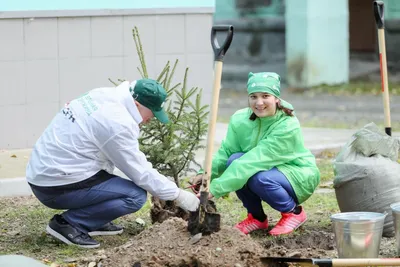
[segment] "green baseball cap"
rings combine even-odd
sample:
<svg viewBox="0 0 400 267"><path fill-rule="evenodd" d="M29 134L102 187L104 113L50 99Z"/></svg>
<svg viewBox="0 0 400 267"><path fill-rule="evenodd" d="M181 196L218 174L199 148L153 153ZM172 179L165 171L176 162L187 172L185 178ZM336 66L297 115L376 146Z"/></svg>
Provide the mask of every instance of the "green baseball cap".
<svg viewBox="0 0 400 267"><path fill-rule="evenodd" d="M166 91L160 83L154 80L150 79L141 79L136 81L134 88L130 87L130 91L134 99L144 106L150 109L154 115L160 122L164 123L168 123L169 119L167 114L163 108L163 106L166 100L167 95Z"/></svg>
<svg viewBox="0 0 400 267"><path fill-rule="evenodd" d="M258 92L269 93L267 94L273 95L281 100L281 106L282 106L291 110L294 110L293 106L289 103L281 98L280 97L280 77L277 73L271 72L266 72L254 73L250 72L248 76L247 89L248 95Z"/></svg>

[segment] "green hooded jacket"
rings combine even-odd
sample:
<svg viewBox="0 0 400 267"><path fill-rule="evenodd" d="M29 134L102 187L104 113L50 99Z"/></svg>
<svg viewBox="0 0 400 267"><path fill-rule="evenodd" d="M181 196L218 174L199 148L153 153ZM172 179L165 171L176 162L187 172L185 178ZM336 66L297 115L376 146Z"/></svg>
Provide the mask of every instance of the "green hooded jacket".
<svg viewBox="0 0 400 267"><path fill-rule="evenodd" d="M220 148L213 157L210 190L211 194L217 198L240 189L247 183L248 179L258 172L269 170L275 167L285 175L294 189L299 203L301 203L308 199L313 193L320 181L320 172L316 165L315 156L305 147L302 133L298 119L294 116L288 116L282 110L278 110L274 116L262 118L257 118L253 121L249 119L252 112L250 108L246 108L237 111L231 118L228 128L226 136L222 143ZM245 153L244 155L232 162L228 168L226 166L228 158L233 154L239 152Z"/></svg>

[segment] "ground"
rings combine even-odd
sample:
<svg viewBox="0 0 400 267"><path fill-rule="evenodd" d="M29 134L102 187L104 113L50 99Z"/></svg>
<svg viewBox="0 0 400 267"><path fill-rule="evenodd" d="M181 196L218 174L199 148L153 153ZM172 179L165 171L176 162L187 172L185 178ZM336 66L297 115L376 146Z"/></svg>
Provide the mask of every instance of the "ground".
<svg viewBox="0 0 400 267"><path fill-rule="evenodd" d="M211 235L202 237L198 242L193 241L187 230L187 223L181 219L177 218L171 218L161 224L154 225L151 229L148 229L132 239L129 243L115 249L111 252L109 257L103 261L104 266L132 266L139 263L143 266L233 266L238 263L244 266L256 266L260 261L259 259L262 255L263 249L261 245L248 236L246 236L231 227L224 226L220 231Z"/></svg>
<svg viewBox="0 0 400 267"><path fill-rule="evenodd" d="M24 197L0 198L0 254L20 254L31 257L54 267L107 266L217 266L262 266L261 256L332 258L337 257L335 240L330 219L331 214L339 212L335 194L332 185L333 174L332 161L336 152L332 151L325 151L317 157L317 163L321 173L321 183L316 192L302 205L308 215L308 221L293 234L277 237L270 236L267 230L257 231L246 236L232 227L246 216L245 210L236 196L232 194L226 199L218 199L216 203L218 211L221 215L221 230L211 235L202 237L195 243L187 230L187 225L185 221L179 218L171 218L161 223L152 224L150 199L139 212L119 218L115 222L124 226L126 231L120 236L95 237L101 244L100 248L88 250L66 245L59 242L45 233L45 227L52 215L61 211L47 209L33 196ZM383 237L381 242L380 257L396 257L396 245L395 238L387 238ZM270 228L274 227L281 215L265 204L264 208L269 220ZM142 227L142 220L147 224Z"/></svg>
<svg viewBox="0 0 400 267"><path fill-rule="evenodd" d="M257 233L258 237L244 235L239 231L231 227L223 226L220 231L210 236L203 237L196 243L192 245L190 235L185 231L186 223L180 219L170 219L143 232L127 244L112 250L108 258L102 261L102 266L133 266L139 263L143 266L264 266L261 261L261 257L265 256L314 257L318 258L335 256L334 236L331 232L323 230L309 230L305 227L298 233L285 238L279 237L267 237L267 231Z"/></svg>
<svg viewBox="0 0 400 267"><path fill-rule="evenodd" d="M48 209L44 209L34 197L25 197L2 199L0 203L10 213L1 214L0 254L21 254L29 256L55 266L67 266L71 267L84 266L113 266L129 267L137 266L263 266L259 258L264 256L329 258L337 256L334 238L328 216L338 210L333 203L334 195L330 193L324 194L319 193L314 196L305 207L309 214L309 221L296 232L287 236L275 237L269 236L267 231L258 231L247 236L232 227L235 222L229 217L244 217L236 212L242 213L238 208L229 213L228 209L239 204L233 197L225 203L219 203L222 218L222 229L218 232L208 236L202 236L198 242L192 239L186 228L186 222L179 218L171 218L161 223L157 223L144 229L135 222L135 218L143 217L147 221L151 220L144 214L130 215L119 221L127 228L122 236L97 238L102 244L101 248L90 250L80 249L62 244L44 233L44 226L50 215ZM395 238L382 238L380 257L395 257ZM276 223L279 217L271 211L267 209L269 215L270 229ZM14 207L14 211L20 214L11 214L9 207Z"/></svg>
<svg viewBox="0 0 400 267"><path fill-rule="evenodd" d="M266 266L261 259L266 256L273 257L332 258L337 257L334 236L329 227L311 228L304 226L297 233L282 237L269 237L266 230L247 236L232 227L224 226L220 231L209 236L204 236L196 243L186 230L187 225L185 221L177 218L171 218L163 223L155 225L141 233L126 244L109 251L107 258L100 261L102 266L120 266L124 267L141 266ZM395 238L383 238L381 246L381 257L395 257Z"/></svg>

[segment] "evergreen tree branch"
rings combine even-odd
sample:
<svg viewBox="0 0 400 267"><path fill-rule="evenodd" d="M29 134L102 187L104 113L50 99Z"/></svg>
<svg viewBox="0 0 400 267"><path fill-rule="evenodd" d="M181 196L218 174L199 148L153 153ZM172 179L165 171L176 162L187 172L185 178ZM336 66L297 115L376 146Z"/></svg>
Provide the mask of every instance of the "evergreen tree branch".
<svg viewBox="0 0 400 267"><path fill-rule="evenodd" d="M170 63L169 60L166 64L166 65L159 75L156 80L160 82L165 74L169 69L170 68L169 63Z"/></svg>
<svg viewBox="0 0 400 267"><path fill-rule="evenodd" d="M138 27L137 29L136 25L132 31L132 33L134 40L137 52L141 66L143 71L139 71L143 78L148 78L147 68L146 66L143 48L142 45L139 34Z"/></svg>
<svg viewBox="0 0 400 267"><path fill-rule="evenodd" d="M167 105L164 107L170 119L171 123L165 125L155 119L146 124L142 125L139 140L139 144L141 151L145 154L147 159L158 171L164 175L173 177L176 184L179 188L179 177L182 172L191 170L194 168L189 164L193 163L195 167L202 167L195 161L195 154L198 149L205 148L201 141L207 130L207 124L205 121L207 117L206 106L202 106L200 102L202 90L197 87L192 87L189 91L187 88L187 83L189 68L185 69L184 75L181 83L171 86L174 79L179 61L176 59L173 65L168 60L156 80L162 84L167 92ZM145 59L143 48L137 27L133 27L132 34L134 41L140 64L137 69L142 78L148 78L148 74ZM196 96L194 103L191 101L192 96ZM109 79L115 85L119 84Z"/></svg>
<svg viewBox="0 0 400 267"><path fill-rule="evenodd" d="M116 86L118 86L118 84L112 80L110 79L112 78L108 78L108 80Z"/></svg>
<svg viewBox="0 0 400 267"><path fill-rule="evenodd" d="M175 63L171 72L168 79L167 80L166 88L169 88L171 83L172 78L174 74L178 63L178 59L176 59Z"/></svg>
<svg viewBox="0 0 400 267"><path fill-rule="evenodd" d="M196 97L196 107L195 111L197 122L196 132L195 136L196 136L195 142L192 142L192 144L187 154L189 154L188 155L185 159L183 166L179 171L180 173L190 161L190 157L189 156L194 150L195 148L201 140L200 141L201 132L201 128L202 128L200 116L201 112L200 105L200 101L202 93L202 90L200 90L200 92Z"/></svg>

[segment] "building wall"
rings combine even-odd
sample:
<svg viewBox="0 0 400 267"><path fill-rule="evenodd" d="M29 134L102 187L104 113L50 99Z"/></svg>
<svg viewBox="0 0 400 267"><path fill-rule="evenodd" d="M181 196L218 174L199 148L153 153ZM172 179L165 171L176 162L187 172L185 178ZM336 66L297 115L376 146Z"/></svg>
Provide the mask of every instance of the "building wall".
<svg viewBox="0 0 400 267"><path fill-rule="evenodd" d="M0 10L14 10L0 13L0 34L2 38L0 45L0 149L28 148L32 146L55 114L68 101L93 88L112 85L108 79L116 80L120 79L133 80L141 77L137 69L140 65L132 36L132 27L138 27L145 54L149 76L156 78L167 62L179 59L175 83L181 82L186 67L190 67L188 82L189 89L193 86L204 88L203 103L210 103L213 74L213 55L210 43L210 30L212 26L214 6L167 8L124 9L96 9L64 10L51 6L55 10L15 10L16 8L4 7ZM108 3L112 1L101 1L98 3ZM208 1L196 1L203 4Z"/></svg>
<svg viewBox="0 0 400 267"><path fill-rule="evenodd" d="M214 16L216 20L229 20L233 19L254 18L277 17L282 16L284 12L284 0L217 0L216 3L216 12Z"/></svg>
<svg viewBox="0 0 400 267"><path fill-rule="evenodd" d="M400 1L396 0L384 0L385 8L384 12L385 22L385 32L386 50L388 66L390 70L400 71L400 52L399 48L400 38Z"/></svg>
<svg viewBox="0 0 400 267"><path fill-rule="evenodd" d="M288 6L288 0L217 0L215 18L216 22L230 23L235 26L236 34L230 50L224 69L223 86L243 91L247 77L247 72L252 71L272 70L280 73L284 84L288 82L287 78L290 67L285 62L286 58L290 52L286 50L288 40L285 35L290 19L285 20ZM341 6L343 13L349 12L349 39L343 39L343 31L337 38L349 42L349 51L346 52L346 56L376 62L378 58L378 51L377 32L373 16L373 1L359 0L348 0L348 6ZM385 6L385 22L386 44L388 65L391 70L400 70L400 51L398 47L400 40L400 0L384 0ZM314 31L326 31L326 26L320 27L317 17L316 23L310 30L310 35ZM251 9L239 8L237 3L247 3L248 6L257 5L257 9ZM317 16L322 12L330 14L319 4L316 11ZM334 24L334 33L336 28L336 18L330 18L333 24L328 26L329 33ZM301 6L311 2L308 0L299 0ZM357 78L361 72L355 70L354 74ZM321 16L321 22L326 21ZM343 21L338 20L341 26ZM349 71L349 75L353 72Z"/></svg>
<svg viewBox="0 0 400 267"><path fill-rule="evenodd" d="M284 82L286 74L285 57L285 0L218 0L216 3L216 11L214 17L215 23L232 24L235 28L235 33L234 38L225 60L222 81L222 87L237 90L245 90L248 72L273 71L279 73Z"/></svg>
<svg viewBox="0 0 400 267"><path fill-rule="evenodd" d="M215 0L192 0L188 1L184 0L167 0L169 1L161 0L138 1L126 0L83 0L54 1L52 0L37 0L33 1L29 0L14 0L10 1L2 1L0 4L0 11L52 11L81 10L114 10L139 9L158 8L156 9L165 8L184 8L215 7Z"/></svg>
<svg viewBox="0 0 400 267"><path fill-rule="evenodd" d="M296 88L309 88L316 85L323 84L334 84L347 83L349 79L349 39L348 0L337 0L333 2L329 0L308 0L305 4L297 0L287 0L286 19L286 54L287 80L288 86Z"/></svg>

